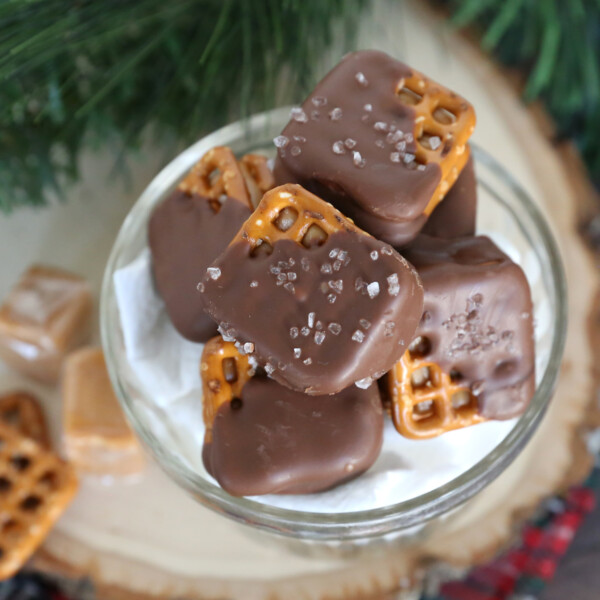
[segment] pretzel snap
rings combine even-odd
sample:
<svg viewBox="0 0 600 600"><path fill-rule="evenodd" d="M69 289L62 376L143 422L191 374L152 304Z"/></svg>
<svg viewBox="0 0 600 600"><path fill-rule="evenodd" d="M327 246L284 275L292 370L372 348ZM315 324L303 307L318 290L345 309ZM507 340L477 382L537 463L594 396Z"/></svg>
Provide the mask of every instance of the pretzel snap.
<svg viewBox="0 0 600 600"><path fill-rule="evenodd" d="M22 435L33 440L45 448L49 448L50 445L46 421L42 410L37 399L30 393L23 391L16 391L0 396L0 420L7 425L12 427Z"/></svg>
<svg viewBox="0 0 600 600"><path fill-rule="evenodd" d="M221 336L216 336L207 342L203 351L200 368L203 387L203 418L206 428L206 442L211 442L211 428L220 405L231 402L240 397L243 387L253 374L253 370L246 355L240 353L233 342L225 342ZM253 351L249 347L248 352Z"/></svg>
<svg viewBox="0 0 600 600"><path fill-rule="evenodd" d="M428 341L420 337L415 339L387 376L391 401L391 414L396 429L405 437L415 439L433 438L449 431L477 424L487 420L479 414L477 399L470 389L460 385L460 375L456 373L446 373L435 363L425 359L423 347Z"/></svg>
<svg viewBox="0 0 600 600"><path fill-rule="evenodd" d="M471 104L447 88L433 81L413 69L412 75L401 79L397 84L396 93L400 102L409 106L416 112L415 127L415 137L417 144L415 160L406 165L410 168L416 168L419 164L424 165L434 163L439 164L442 174L441 179L431 199L423 212L429 215L455 182L466 163L471 152L467 143L475 127L475 113Z"/></svg>
<svg viewBox="0 0 600 600"><path fill-rule="evenodd" d="M218 210L219 201L225 196L235 199L249 206L250 201L243 174L236 158L230 148L222 146L213 148L206 153L192 168L186 177L179 183L178 188L189 195L195 194L212 200L213 207Z"/></svg>
<svg viewBox="0 0 600 600"><path fill-rule="evenodd" d="M231 244L244 240L249 242L253 247L252 253L271 253L273 244L280 240L291 240L307 248L324 245L329 235L344 230L367 235L332 206L296 184L286 184L267 192L252 215L246 222Z"/></svg>
<svg viewBox="0 0 600 600"><path fill-rule="evenodd" d="M46 537L50 529L65 509L76 492L77 484L73 470L55 455L19 433L4 423L0 424L0 580L6 579L19 570Z"/></svg>
<svg viewBox="0 0 600 600"><path fill-rule="evenodd" d="M265 156L256 154L245 154L238 163L243 175L250 198L252 206L256 207L265 193L276 186L273 174L268 165L268 160Z"/></svg>

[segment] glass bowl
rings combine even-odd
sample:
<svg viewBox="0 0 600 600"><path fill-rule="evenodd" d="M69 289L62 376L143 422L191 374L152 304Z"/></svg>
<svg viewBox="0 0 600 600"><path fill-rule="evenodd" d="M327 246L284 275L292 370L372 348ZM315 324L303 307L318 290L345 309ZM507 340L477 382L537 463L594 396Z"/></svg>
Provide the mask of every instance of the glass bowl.
<svg viewBox="0 0 600 600"><path fill-rule="evenodd" d="M289 109L285 108L256 115L245 122L233 123L203 138L178 156L156 176L139 198L122 225L106 267L101 298L101 334L111 380L130 422L145 445L167 474L204 505L224 515L260 529L315 542L349 542L367 539L419 535L483 489L502 473L523 449L538 426L551 399L559 370L566 332L566 295L564 275L557 247L540 211L519 185L493 158L476 146L472 147L479 187L478 232L487 234L524 269L532 289L536 327L536 356L537 386L535 395L524 414L514 423L500 442L466 470L431 490L392 504L350 512L329 512L300 510L267 504L260 499L236 498L226 493L201 469L182 459L178 435L179 424L170 413L159 408L128 364L114 282L115 272L131 263L147 246L147 224L153 209L171 190L196 161L210 148L219 145L228 145L238 154L249 152L273 153L272 139L279 133L289 117ZM200 445L192 452L202 453Z"/></svg>

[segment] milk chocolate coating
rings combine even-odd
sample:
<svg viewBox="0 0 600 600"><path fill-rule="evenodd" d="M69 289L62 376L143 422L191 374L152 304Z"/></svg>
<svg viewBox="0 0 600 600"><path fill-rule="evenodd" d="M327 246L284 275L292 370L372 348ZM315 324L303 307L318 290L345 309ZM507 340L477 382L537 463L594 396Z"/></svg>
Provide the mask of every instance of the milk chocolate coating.
<svg viewBox="0 0 600 600"><path fill-rule="evenodd" d="M281 134L288 140L285 145L279 144L274 173L277 184L295 182L328 201L352 218L362 227L361 215L366 212L382 219L400 222L411 222L422 214L441 178L440 165L430 163L419 169L406 167L404 156L414 155L416 150L415 131L415 109L401 101L396 93L398 82L412 73L408 66L379 51L360 51L348 55L320 82L302 105L302 113L296 112Z"/></svg>
<svg viewBox="0 0 600 600"><path fill-rule="evenodd" d="M203 446L203 459L205 468L228 493L238 496L276 493L297 494L319 492L354 478L369 468L379 455L383 436L383 412L376 383L363 391L353 386L333 396L308 396L288 389L265 377L254 377L243 387L241 402L225 403L219 408L212 428L212 442Z"/></svg>
<svg viewBox="0 0 600 600"><path fill-rule="evenodd" d="M397 361L412 338L422 313L423 291L414 269L388 245L362 233L341 231L329 236L323 246L307 249L293 241L284 239L276 242L271 255L251 257L247 241L235 242L212 264L211 273L205 274L203 296L207 312L220 324L221 333L242 343L253 342L255 355L273 379L293 389L313 395L332 394L368 377L378 378ZM329 255L343 252L341 259Z"/></svg>
<svg viewBox="0 0 600 600"><path fill-rule="evenodd" d="M471 388L477 398L481 415L491 419L506 419L522 413L535 391L535 350L533 328L533 308L529 286L523 271L495 246L489 238L481 236L444 240L420 235L405 253L420 275L425 291L424 314L415 336L427 337L432 347L426 358L438 364L448 373L453 370L461 375L460 383Z"/></svg>
<svg viewBox="0 0 600 600"><path fill-rule="evenodd" d="M449 239L459 237L475 235L476 225L477 201L477 185L473 159L471 155L455 183L443 199L433 211L422 229L422 233L436 237Z"/></svg>
<svg viewBox="0 0 600 600"><path fill-rule="evenodd" d="M157 289L165 303L167 312L174 326L183 337L195 342L204 342L216 334L216 324L204 311L203 304L196 289L208 266L225 248L251 213L249 208L235 199L227 198L216 214L206 199L199 196L189 196L177 189L156 208L149 221L148 240L152 255L153 273Z"/></svg>

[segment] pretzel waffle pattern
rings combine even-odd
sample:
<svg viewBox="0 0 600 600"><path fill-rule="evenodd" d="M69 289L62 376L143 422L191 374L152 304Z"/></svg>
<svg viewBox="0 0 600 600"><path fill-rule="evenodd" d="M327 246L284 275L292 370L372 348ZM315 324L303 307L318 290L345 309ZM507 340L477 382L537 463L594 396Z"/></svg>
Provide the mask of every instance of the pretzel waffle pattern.
<svg viewBox="0 0 600 600"><path fill-rule="evenodd" d="M46 421L42 410L37 399L30 393L23 391L16 391L0 396L0 420L7 425L12 427L19 433L25 437L32 439L45 448L49 448L50 445Z"/></svg>
<svg viewBox="0 0 600 600"><path fill-rule="evenodd" d="M253 375L253 370L246 355L240 353L233 342L225 342L221 336L216 336L207 342L204 348L201 360L201 375L203 386L203 418L206 428L206 441L210 442L212 425L218 410L221 405L240 397L244 385Z"/></svg>
<svg viewBox="0 0 600 600"><path fill-rule="evenodd" d="M429 215L454 183L468 160L470 150L467 143L475 127L475 113L471 104L453 92L429 79L422 74L413 70L412 75L399 81L397 87L397 95L400 101L412 107L416 112L416 126L415 133L417 148L413 165L435 163L440 166L442 173L441 180L424 212Z"/></svg>
<svg viewBox="0 0 600 600"><path fill-rule="evenodd" d="M388 375L392 419L397 430L405 437L415 439L425 439L435 437L449 431L480 423L486 420L478 412L477 399L467 387L463 387L449 374L444 372L438 365L419 356L409 348Z"/></svg>
<svg viewBox="0 0 600 600"><path fill-rule="evenodd" d="M222 146L211 149L194 165L188 174L178 185L178 189L190 195L194 194L208 198L213 201L213 209L218 210L220 199L224 196L230 197L250 206L250 201L243 174L236 158L230 148Z"/></svg>
<svg viewBox="0 0 600 600"><path fill-rule="evenodd" d="M308 248L324 243L329 235L344 230L368 235L353 224L354 223L328 203L295 184L285 184L266 193L256 209L230 244L243 240L249 241L255 250L266 245L272 247L275 242L285 239L294 241Z"/></svg>
<svg viewBox="0 0 600 600"><path fill-rule="evenodd" d="M268 160L265 156L256 154L246 154L241 159L239 163L246 185L252 206L256 207L265 193L276 186L273 174L268 165Z"/></svg>
<svg viewBox="0 0 600 600"><path fill-rule="evenodd" d="M20 435L15 430L0 422L0 580L4 580L14 574L25 562L45 538L50 529L65 509L75 494L77 487L75 475L71 468L52 453L43 449L33 441Z"/></svg>

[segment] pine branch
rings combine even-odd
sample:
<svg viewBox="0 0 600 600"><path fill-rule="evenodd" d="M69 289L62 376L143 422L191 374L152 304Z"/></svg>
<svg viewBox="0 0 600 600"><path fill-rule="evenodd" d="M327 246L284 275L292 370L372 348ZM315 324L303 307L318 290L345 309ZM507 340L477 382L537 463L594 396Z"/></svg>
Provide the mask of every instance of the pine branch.
<svg viewBox="0 0 600 600"><path fill-rule="evenodd" d="M230 120L274 106L276 102L301 97L314 82L315 71L324 50L330 43L337 23L341 23L350 41L359 13L367 0L138 0L6 0L0 3L0 209L8 211L21 204L43 204L50 188L61 194L65 182L77 178L77 155L89 143L106 144L108 140L118 140L121 149L138 147L143 132L152 129L159 140L169 136L188 142ZM277 97L278 82L283 76L288 98Z"/></svg>
<svg viewBox="0 0 600 600"><path fill-rule="evenodd" d="M458 26L475 25L482 30L482 45L505 64L523 70L527 77L524 97L528 102L538 98L543 100L557 125L559 137L573 137L579 146L594 180L600 185L600 66L600 1L594 0L442 0L452 10L454 23Z"/></svg>

